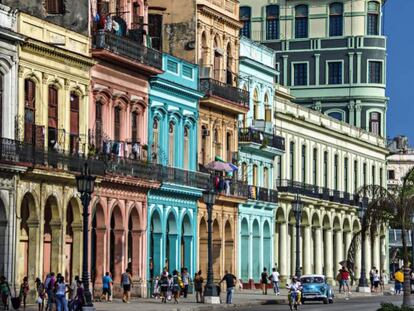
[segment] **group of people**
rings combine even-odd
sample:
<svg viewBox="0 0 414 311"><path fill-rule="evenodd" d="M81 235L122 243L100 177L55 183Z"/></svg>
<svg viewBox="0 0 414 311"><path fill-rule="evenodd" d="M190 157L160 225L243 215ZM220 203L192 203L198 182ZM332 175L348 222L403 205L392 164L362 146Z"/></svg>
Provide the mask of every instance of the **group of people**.
<svg viewBox="0 0 414 311"><path fill-rule="evenodd" d="M267 268L264 268L262 273L261 275L262 293L267 296L267 291L269 282L271 282L273 289L273 290L276 295L280 295L279 277L279 273L276 268L272 268L272 273L269 275L267 271Z"/></svg>
<svg viewBox="0 0 414 311"><path fill-rule="evenodd" d="M161 275L156 277L154 282L153 297L157 298L161 298L161 302L165 303L168 301L174 300L174 303L178 304L180 296L184 296L182 297L187 299L189 287L191 280L189 273L187 268L182 268L180 273L176 270L173 271L172 274L169 273L167 268L165 267ZM199 272L195 274L194 279L196 295L197 302L203 302L202 290L202 286L200 286L200 281L202 284L203 280L200 270Z"/></svg>

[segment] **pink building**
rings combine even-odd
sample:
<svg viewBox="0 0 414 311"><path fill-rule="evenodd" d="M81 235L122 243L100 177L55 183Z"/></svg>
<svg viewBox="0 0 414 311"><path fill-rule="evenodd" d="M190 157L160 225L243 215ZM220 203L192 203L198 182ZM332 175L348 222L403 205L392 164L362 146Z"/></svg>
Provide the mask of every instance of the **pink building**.
<svg viewBox="0 0 414 311"><path fill-rule="evenodd" d="M134 160L146 158L148 90L149 78L162 72L162 55L157 51L146 47L147 6L143 0L108 0L93 0L92 5L92 56L97 63L91 70L92 83L89 122L89 153L108 160L107 173L98 185L92 205L91 268L95 291L100 291L103 274L107 271L112 273L115 284L115 294L119 289L121 273L128 267L132 269L134 283L134 294L141 296L146 294L145 265L146 251L147 193L149 189L158 188L159 184L149 181L148 176L151 172L141 163ZM138 177L145 175L146 181Z"/></svg>

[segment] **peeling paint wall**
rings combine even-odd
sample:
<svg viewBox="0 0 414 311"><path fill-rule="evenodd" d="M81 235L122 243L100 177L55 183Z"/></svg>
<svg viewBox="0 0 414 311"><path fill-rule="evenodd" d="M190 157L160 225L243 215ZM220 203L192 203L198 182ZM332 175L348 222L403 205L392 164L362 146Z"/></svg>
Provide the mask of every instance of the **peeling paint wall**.
<svg viewBox="0 0 414 311"><path fill-rule="evenodd" d="M71 30L87 35L88 32L89 0L64 0L64 6L65 10L64 14L47 14L44 4L45 0L0 0L1 3L29 14L46 20L49 22L59 25Z"/></svg>

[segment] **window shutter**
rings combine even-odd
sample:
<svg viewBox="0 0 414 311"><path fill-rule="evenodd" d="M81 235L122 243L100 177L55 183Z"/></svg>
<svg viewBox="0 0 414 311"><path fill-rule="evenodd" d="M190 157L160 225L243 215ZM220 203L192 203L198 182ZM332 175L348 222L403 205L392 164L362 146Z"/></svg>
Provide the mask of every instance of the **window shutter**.
<svg viewBox="0 0 414 311"><path fill-rule="evenodd" d="M52 128L57 128L58 122L58 109L57 100L58 92L56 88L50 85L49 90L48 111L48 126Z"/></svg>
<svg viewBox="0 0 414 311"><path fill-rule="evenodd" d="M70 106L70 110L71 108L70 115L70 133L73 134L78 135L79 133L79 96L75 95L76 94L71 94L70 99L71 97Z"/></svg>

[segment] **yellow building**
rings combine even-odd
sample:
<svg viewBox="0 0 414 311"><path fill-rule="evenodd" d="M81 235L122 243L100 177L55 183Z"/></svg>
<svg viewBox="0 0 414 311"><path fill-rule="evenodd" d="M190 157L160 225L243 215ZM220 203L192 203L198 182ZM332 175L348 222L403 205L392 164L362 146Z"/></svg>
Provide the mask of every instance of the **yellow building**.
<svg viewBox="0 0 414 311"><path fill-rule="evenodd" d="M235 0L183 0L178 3L175 1L149 0L149 33L153 47L196 64L200 65L200 90L206 95L200 101L199 113L198 162L200 168L219 157L224 160L230 162L236 159L235 155L238 149L238 136L237 121L240 114L245 114L249 109L249 92L238 88L239 48L239 32L242 25L239 21L239 2ZM247 186L241 185L235 181L231 181L229 191L219 196L213 212L214 249L213 253L214 277L219 278L227 270L237 275L237 241L238 205L247 199ZM198 218L199 224L198 232L199 242L198 248L199 252L197 260L199 268L207 273L207 251L206 208L203 202L199 202Z"/></svg>
<svg viewBox="0 0 414 311"><path fill-rule="evenodd" d="M30 288L34 289L34 281L38 276L42 279L51 271L62 273L67 279L81 274L81 257L82 237L81 204L77 194L73 172L79 169L81 155L87 153L89 90L89 72L93 63L89 55L90 46L88 37L24 13L19 13L18 19L17 32L25 36L26 40L19 48L20 65L18 75L18 116L16 120L16 138L23 142L21 151L18 156L27 168L19 177L17 184L16 202L17 220L17 241L15 282L19 283L26 274L29 278Z"/></svg>

